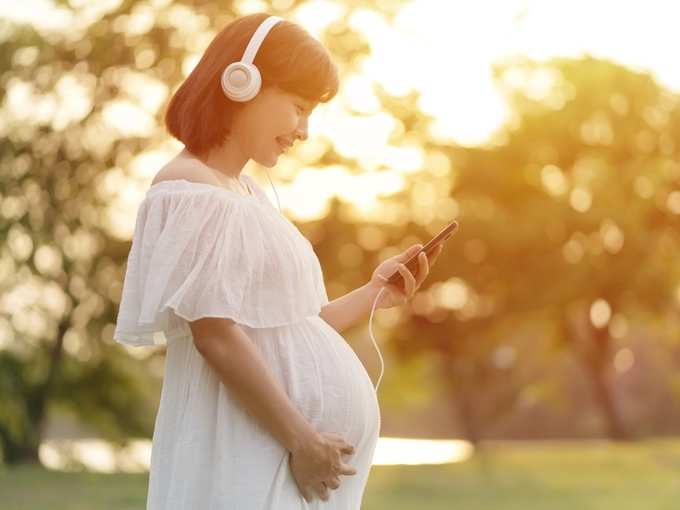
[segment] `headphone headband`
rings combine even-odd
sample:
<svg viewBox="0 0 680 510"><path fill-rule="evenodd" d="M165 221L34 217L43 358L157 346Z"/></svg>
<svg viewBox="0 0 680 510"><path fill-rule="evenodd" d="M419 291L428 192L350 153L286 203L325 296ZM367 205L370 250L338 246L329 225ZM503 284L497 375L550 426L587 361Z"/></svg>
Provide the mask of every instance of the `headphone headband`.
<svg viewBox="0 0 680 510"><path fill-rule="evenodd" d="M220 79L223 92L230 100L238 102L244 102L249 101L257 95L261 87L262 79L260 72L257 67L253 62L258 51L263 41L273 26L283 19L276 16L269 16L260 24L251 37L247 45L241 60L230 64L227 67L222 73Z"/></svg>
<svg viewBox="0 0 680 510"><path fill-rule="evenodd" d="M249 42L244 52L241 62L249 64L252 64L257 53L261 45L268 33L282 18L275 16L270 16L263 21L254 33Z"/></svg>

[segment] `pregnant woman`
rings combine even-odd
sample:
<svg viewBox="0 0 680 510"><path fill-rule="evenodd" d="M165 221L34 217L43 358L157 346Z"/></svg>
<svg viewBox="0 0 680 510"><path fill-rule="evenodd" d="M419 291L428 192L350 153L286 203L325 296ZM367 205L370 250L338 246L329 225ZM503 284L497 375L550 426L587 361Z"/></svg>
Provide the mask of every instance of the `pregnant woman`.
<svg viewBox="0 0 680 510"><path fill-rule="evenodd" d="M367 284L329 303L318 258L301 232L274 207L260 186L241 171L250 158L269 169L292 143L307 138L307 119L317 103L332 100L338 89L337 71L326 49L297 24L263 14L254 14L234 20L214 38L202 58L171 99L165 118L169 132L184 144L184 149L159 171L140 206L128 260L114 338L120 343L137 346L166 344L165 373L152 444L147 510L287 510L318 509L359 510L380 429L380 412L373 384L359 358L339 333L365 316L375 299L377 309L397 306L411 298L427 275L442 247L429 258L421 253L415 276L402 264L422 246L418 244L380 264ZM385 279L397 269L403 275L403 286L386 284Z"/></svg>

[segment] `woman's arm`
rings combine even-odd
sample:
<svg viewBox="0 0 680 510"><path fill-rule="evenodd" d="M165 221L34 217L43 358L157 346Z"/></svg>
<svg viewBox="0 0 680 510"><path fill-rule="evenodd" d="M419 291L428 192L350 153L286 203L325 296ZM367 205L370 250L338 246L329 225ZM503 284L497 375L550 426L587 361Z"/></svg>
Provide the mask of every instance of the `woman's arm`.
<svg viewBox="0 0 680 510"><path fill-rule="evenodd" d="M439 244L429 256L422 251L418 258L418 266L414 273L404 264L417 252L423 248L422 244L418 243L413 245L403 252L382 262L373 273L369 282L339 298L333 300L322 308L319 316L340 333L368 315L379 292L384 288L385 292L375 305L377 309L388 308L402 304L409 300L420 287L443 249L443 243ZM395 270L399 271L404 281L403 288L390 284L385 285L385 281Z"/></svg>
<svg viewBox="0 0 680 510"><path fill-rule="evenodd" d="M338 298L331 301L321 309L319 316L339 333L352 326L367 317L370 311L376 296L379 291L379 287L369 282Z"/></svg>
<svg viewBox="0 0 680 510"><path fill-rule="evenodd" d="M259 350L238 325L230 319L208 317L189 322L197 350L214 370L238 403L257 421L262 425L288 450L293 453L311 443L318 441L318 433L294 405L267 365Z"/></svg>
<svg viewBox="0 0 680 510"><path fill-rule="evenodd" d="M324 500L328 500L328 488L337 489L340 485L339 475L357 475L356 468L342 461L341 454L354 454L354 448L335 432L325 431L317 432L292 402L269 368L260 351L240 327L232 319L209 317L189 322L196 348L242 408L272 434L289 452L289 465L296 484L303 497L310 502L314 491Z"/></svg>

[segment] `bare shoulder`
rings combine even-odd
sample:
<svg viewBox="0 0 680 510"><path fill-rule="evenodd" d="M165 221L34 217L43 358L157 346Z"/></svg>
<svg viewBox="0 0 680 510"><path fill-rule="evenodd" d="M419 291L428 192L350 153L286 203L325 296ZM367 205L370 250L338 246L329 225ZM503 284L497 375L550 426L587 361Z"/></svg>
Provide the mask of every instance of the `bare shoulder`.
<svg viewBox="0 0 680 510"><path fill-rule="evenodd" d="M216 177L209 172L206 168L188 158L184 157L178 155L169 161L166 165L161 168L155 176L151 184L152 185L162 181L171 180L183 180L220 186L220 184Z"/></svg>

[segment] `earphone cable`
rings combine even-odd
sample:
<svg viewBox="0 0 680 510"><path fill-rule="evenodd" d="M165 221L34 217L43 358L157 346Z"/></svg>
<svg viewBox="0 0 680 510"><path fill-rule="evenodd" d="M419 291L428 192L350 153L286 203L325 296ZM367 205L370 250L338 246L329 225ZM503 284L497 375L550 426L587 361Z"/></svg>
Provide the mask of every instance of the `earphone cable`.
<svg viewBox="0 0 680 510"><path fill-rule="evenodd" d="M378 354L381 366L380 373L378 380L375 386L375 392L377 393L384 371L384 361L377 343L372 332L372 321L376 305L385 288L383 286L379 291L373 303L369 319L369 334L371 339ZM265 171L276 196L279 211L281 215L282 213L278 193L268 172L265 167ZM384 281L386 279L381 276Z"/></svg>
<svg viewBox="0 0 680 510"><path fill-rule="evenodd" d="M280 214L283 214L281 209L279 197L271 178L268 172L265 167L265 171L272 187L272 190L273 188L277 200L277 204Z"/></svg>
<svg viewBox="0 0 680 510"><path fill-rule="evenodd" d="M384 372L384 361L377 343L373 335L372 330L372 320L375 308L376 305L381 295L385 289L383 286L379 291L373 303L371 311L369 318L369 334L380 360L381 368L379 377L375 387L376 395Z"/></svg>

